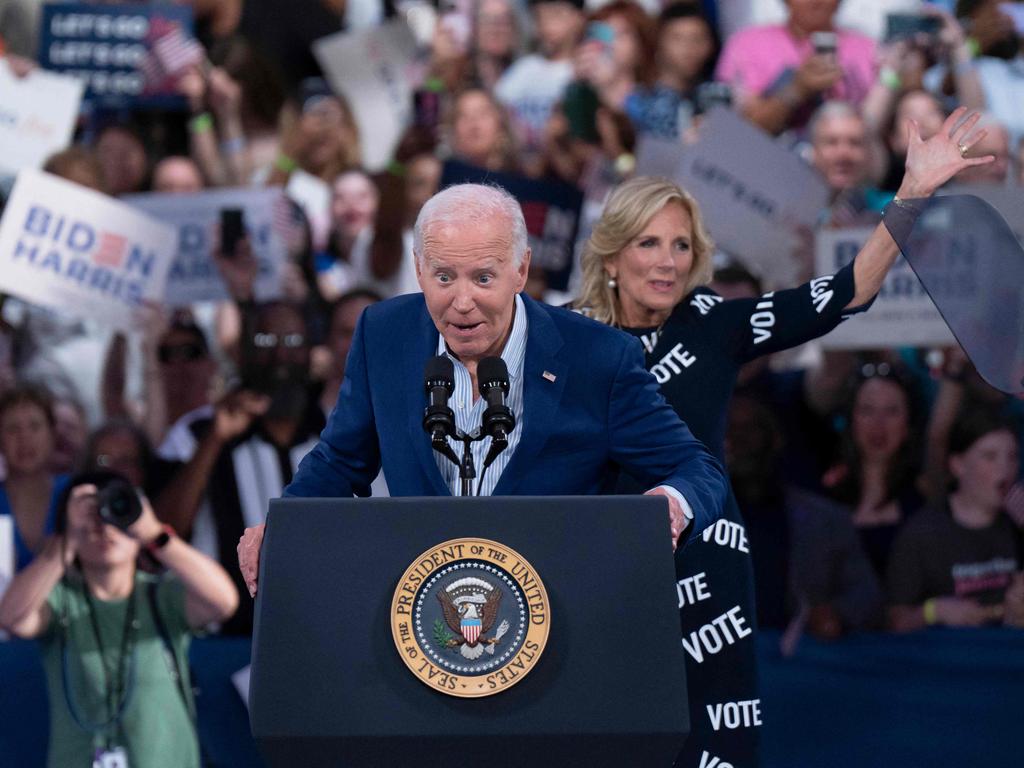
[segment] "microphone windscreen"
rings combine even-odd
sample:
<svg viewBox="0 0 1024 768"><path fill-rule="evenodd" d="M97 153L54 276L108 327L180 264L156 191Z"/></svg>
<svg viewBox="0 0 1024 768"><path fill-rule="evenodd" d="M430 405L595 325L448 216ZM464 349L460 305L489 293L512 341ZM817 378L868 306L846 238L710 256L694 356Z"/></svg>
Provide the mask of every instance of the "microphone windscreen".
<svg viewBox="0 0 1024 768"><path fill-rule="evenodd" d="M446 355L439 355L428 359L425 368L424 377L426 382L443 383L450 392L454 389L454 367L450 358Z"/></svg>
<svg viewBox="0 0 1024 768"><path fill-rule="evenodd" d="M509 386L509 376L506 363L501 357L493 356L482 359L477 365L477 375L481 396L486 387L498 385L507 393Z"/></svg>

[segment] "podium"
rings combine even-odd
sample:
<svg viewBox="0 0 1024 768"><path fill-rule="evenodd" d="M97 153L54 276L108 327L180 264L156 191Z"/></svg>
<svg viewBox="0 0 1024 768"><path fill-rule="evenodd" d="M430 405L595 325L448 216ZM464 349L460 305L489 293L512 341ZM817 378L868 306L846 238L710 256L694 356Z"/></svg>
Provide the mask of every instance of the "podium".
<svg viewBox="0 0 1024 768"><path fill-rule="evenodd" d="M261 560L252 656L249 722L262 753L270 766L437 766L475 761L485 766L671 766L689 729L684 663L665 501L657 496L351 499L278 499L271 502ZM469 555L485 548L475 541L493 542L491 564ZM500 602L490 582L512 589Z"/></svg>

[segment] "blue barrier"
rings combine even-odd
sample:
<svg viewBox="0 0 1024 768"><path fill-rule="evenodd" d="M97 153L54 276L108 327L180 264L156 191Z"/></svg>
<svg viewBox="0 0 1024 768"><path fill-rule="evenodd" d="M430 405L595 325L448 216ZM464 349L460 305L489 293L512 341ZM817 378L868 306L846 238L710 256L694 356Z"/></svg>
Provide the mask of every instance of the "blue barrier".
<svg viewBox="0 0 1024 768"><path fill-rule="evenodd" d="M825 645L806 638L793 658L783 659L777 652L778 634L762 633L758 638L762 672L763 768L873 768L877 766L1006 766L1019 764L1019 731L1024 705L1024 632L1012 630L934 630L909 636L864 635ZM194 641L191 659L194 678L201 692L198 701L201 740L211 766L238 768L259 768L262 764L248 730L247 712L229 677L248 662L250 648L246 640L209 638ZM44 678L34 644L19 641L0 643L0 765L30 768L44 765L47 735L47 701Z"/></svg>

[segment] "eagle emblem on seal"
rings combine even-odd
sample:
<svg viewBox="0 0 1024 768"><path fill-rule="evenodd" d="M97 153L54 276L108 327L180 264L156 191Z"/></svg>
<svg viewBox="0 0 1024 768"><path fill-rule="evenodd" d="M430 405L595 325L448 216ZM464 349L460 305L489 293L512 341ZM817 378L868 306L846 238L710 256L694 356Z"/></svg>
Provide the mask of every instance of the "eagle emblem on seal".
<svg viewBox="0 0 1024 768"><path fill-rule="evenodd" d="M478 659L485 651L493 656L496 646L509 628L509 621L503 620L493 636L487 637L497 618L502 596L502 591L486 580L475 577L465 577L456 580L437 593L446 624L453 634L444 633L443 637L438 638L446 649L458 648L461 655L468 660Z"/></svg>

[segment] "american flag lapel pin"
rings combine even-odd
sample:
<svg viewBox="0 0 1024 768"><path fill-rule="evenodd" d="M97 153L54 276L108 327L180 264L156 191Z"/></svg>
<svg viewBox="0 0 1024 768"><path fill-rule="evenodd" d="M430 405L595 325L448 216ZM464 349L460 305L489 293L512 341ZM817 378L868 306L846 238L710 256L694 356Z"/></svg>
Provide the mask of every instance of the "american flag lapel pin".
<svg viewBox="0 0 1024 768"><path fill-rule="evenodd" d="M556 375L546 370L542 374L542 376L546 381L554 383L556 379Z"/></svg>

